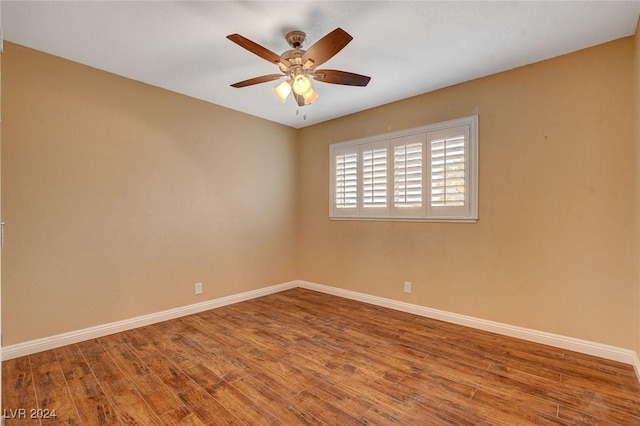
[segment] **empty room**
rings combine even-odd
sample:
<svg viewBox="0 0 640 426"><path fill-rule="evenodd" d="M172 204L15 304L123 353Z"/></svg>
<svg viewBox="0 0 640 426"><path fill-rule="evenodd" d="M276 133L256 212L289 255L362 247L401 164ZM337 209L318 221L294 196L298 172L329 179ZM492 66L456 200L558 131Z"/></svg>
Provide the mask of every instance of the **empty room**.
<svg viewBox="0 0 640 426"><path fill-rule="evenodd" d="M528 425L640 424L640 2L578 2L156 1L29 2L0 1L0 53L2 414L5 424L146 425L295 424Z"/></svg>

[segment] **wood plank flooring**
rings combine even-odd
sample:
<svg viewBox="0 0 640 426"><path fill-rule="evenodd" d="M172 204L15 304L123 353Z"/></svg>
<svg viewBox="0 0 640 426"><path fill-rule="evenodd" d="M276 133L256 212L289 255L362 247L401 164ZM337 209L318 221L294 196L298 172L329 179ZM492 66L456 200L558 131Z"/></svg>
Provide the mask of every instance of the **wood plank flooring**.
<svg viewBox="0 0 640 426"><path fill-rule="evenodd" d="M503 425L549 424L574 425L640 425L640 386L631 366L433 320L302 289L294 289L245 302L8 361L3 364L3 401L7 424L127 425L320 424Z"/></svg>

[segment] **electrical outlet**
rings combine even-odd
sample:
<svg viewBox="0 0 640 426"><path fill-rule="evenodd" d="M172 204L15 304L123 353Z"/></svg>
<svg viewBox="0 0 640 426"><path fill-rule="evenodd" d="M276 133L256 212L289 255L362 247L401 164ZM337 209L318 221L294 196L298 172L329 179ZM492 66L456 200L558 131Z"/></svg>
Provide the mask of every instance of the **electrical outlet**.
<svg viewBox="0 0 640 426"><path fill-rule="evenodd" d="M412 291L412 286L411 282L405 281L404 284L404 292L407 293L411 293Z"/></svg>
<svg viewBox="0 0 640 426"><path fill-rule="evenodd" d="M195 283L195 295L203 294L202 293L202 283Z"/></svg>

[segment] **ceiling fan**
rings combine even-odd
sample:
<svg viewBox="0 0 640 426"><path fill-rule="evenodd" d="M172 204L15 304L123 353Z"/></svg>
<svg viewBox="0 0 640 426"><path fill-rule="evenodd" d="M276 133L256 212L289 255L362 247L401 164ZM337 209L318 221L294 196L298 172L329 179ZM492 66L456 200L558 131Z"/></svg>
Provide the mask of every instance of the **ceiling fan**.
<svg viewBox="0 0 640 426"><path fill-rule="evenodd" d="M240 88L285 78L287 79L272 90L282 102L286 101L289 93L293 92L293 96L299 106L309 105L318 98L318 94L313 90L310 78L326 83L354 86L365 86L370 82L370 77L345 71L315 68L330 59L346 46L354 38L340 28L337 28L319 40L307 50L302 49L303 45L306 40L306 34L301 31L291 31L285 35L285 39L292 48L279 55L260 45L238 34L230 34L227 38L242 47L279 67L281 74L270 74L257 77L231 84L232 87Z"/></svg>

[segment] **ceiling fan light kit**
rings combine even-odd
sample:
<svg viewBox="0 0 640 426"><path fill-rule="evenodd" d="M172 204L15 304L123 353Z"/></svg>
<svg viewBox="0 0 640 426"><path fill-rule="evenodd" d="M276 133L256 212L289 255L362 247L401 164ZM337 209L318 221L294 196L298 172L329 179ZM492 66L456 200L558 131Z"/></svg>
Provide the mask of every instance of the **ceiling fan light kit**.
<svg viewBox="0 0 640 426"><path fill-rule="evenodd" d="M348 72L335 70L316 70L316 67L330 59L347 45L353 38L339 27L322 38L307 50L302 49L307 35L301 31L292 31L286 34L285 39L292 48L279 55L252 41L238 34L230 34L227 38L240 46L278 66L282 74L271 74L257 77L232 84L232 87L240 88L283 78L287 79L273 89L274 94L284 103L292 91L293 96L299 106L311 105L319 96L312 86L311 79L326 83L366 87L371 77Z"/></svg>

